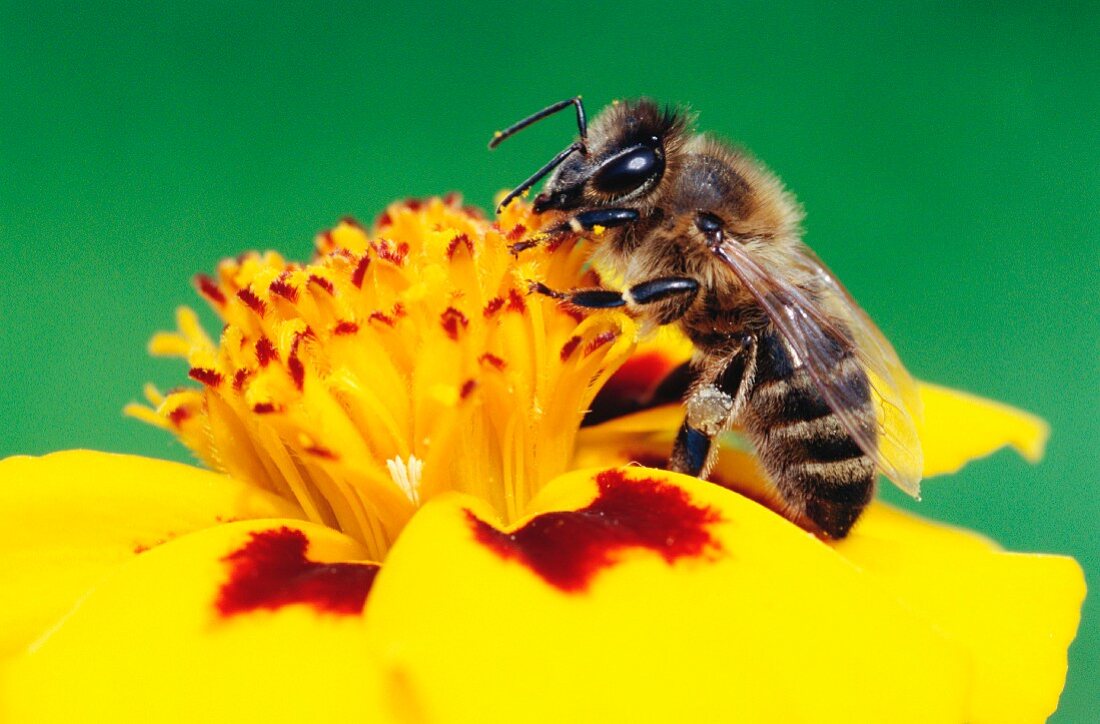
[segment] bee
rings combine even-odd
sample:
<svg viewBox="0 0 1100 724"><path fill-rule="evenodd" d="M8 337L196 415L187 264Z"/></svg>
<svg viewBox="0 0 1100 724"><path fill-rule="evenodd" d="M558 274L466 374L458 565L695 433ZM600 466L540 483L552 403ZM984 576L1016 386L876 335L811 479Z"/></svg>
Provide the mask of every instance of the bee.
<svg viewBox="0 0 1100 724"><path fill-rule="evenodd" d="M535 282L533 290L583 309L621 308L654 325L676 324L694 345L691 383L684 398L685 416L672 450L668 468L705 479L716 457L715 437L735 424L745 433L794 520L829 537L844 538L873 496L878 470L912 496L918 497L923 458L915 423L921 411L915 384L885 337L826 266L801 240L802 208L777 177L747 152L693 129L693 119L681 108L662 108L648 98L612 104L588 125L580 96L556 103L495 134L490 148L537 121L573 106L577 114L578 138L502 199L501 208L549 175L534 203L535 212L562 215L537 235L516 245L514 252L563 236L595 232L594 267L612 270L623 289L583 288L560 291Z"/></svg>

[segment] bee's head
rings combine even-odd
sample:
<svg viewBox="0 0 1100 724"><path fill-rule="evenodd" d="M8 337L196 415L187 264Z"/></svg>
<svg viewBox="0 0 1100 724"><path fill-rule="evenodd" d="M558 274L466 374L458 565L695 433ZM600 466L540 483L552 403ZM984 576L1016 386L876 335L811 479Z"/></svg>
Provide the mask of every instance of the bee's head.
<svg viewBox="0 0 1100 724"><path fill-rule="evenodd" d="M684 116L671 109L662 109L647 99L613 104L596 118L590 133L585 127L583 109L578 98L563 102L518 123L496 136L490 146L535 121L571 104L578 108L579 138L505 198L502 206L531 187L547 174L552 174L543 191L535 198L534 207L536 212L606 206L641 206L654 196L681 142L685 125Z"/></svg>

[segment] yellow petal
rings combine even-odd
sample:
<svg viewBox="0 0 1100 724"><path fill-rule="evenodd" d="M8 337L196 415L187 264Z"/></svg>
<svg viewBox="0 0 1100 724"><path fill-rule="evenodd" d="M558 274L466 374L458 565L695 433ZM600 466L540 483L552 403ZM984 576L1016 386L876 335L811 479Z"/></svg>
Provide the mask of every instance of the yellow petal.
<svg viewBox="0 0 1100 724"><path fill-rule="evenodd" d="M968 653L831 548L766 509L738 495L692 478L636 468L571 473L550 483L535 501L535 514L508 532L497 529L491 513L472 499L451 495L431 500L410 523L392 551L367 607L371 651L429 721L459 722L571 721L581 712L590 721L669 721L960 722L965 717L970 681Z"/></svg>
<svg viewBox="0 0 1100 724"><path fill-rule="evenodd" d="M25 655L10 660L0 687L0 721L181 721L387 721L376 668L365 654L361 608L376 567L348 562L363 556L364 548L350 538L326 528L287 519L233 523L194 533L136 557L101 582L61 623Z"/></svg>
<svg viewBox="0 0 1100 724"><path fill-rule="evenodd" d="M994 543L971 533L926 521L876 502L868 509L847 539L834 544L838 552L871 574L902 600L972 652L975 671L969 723L1042 722L1055 710L1065 679L1068 647L1077 629L1086 586L1081 568L1073 559L1060 556L1002 552Z"/></svg>
<svg viewBox="0 0 1100 724"><path fill-rule="evenodd" d="M70 450L39 458L15 457L0 461L0 510L4 515L0 536L0 658L22 648L52 625L75 601L103 575L140 552L176 536L234 519L301 516L296 507L274 496L227 477L180 464L129 456Z"/></svg>
<svg viewBox="0 0 1100 724"><path fill-rule="evenodd" d="M924 409L924 417L919 429L924 450L924 477L956 472L969 461L988 455L1004 446L1011 445L1028 461L1037 462L1042 456L1050 428L1042 419L1004 404L952 389L928 383L920 383L920 394Z"/></svg>

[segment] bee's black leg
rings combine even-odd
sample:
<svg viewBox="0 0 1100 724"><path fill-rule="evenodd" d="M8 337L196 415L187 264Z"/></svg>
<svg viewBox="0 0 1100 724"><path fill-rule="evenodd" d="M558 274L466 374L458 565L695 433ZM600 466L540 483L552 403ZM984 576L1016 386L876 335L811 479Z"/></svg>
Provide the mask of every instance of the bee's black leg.
<svg viewBox="0 0 1100 724"><path fill-rule="evenodd" d="M555 291L540 282L533 282L530 288L532 292L558 299L577 307L596 309L620 307L626 305L626 300L621 293L616 291L596 288L592 289L576 289L565 292Z"/></svg>
<svg viewBox="0 0 1100 724"><path fill-rule="evenodd" d="M636 284L624 292L602 289L577 289L561 292L553 290L540 282L532 283L531 291L558 299L580 308L610 308L628 305L643 307L647 305L664 305L653 318L660 324L666 324L680 317L694 300L700 286L696 280L685 277L664 277Z"/></svg>
<svg viewBox="0 0 1100 724"><path fill-rule="evenodd" d="M704 477L713 460L712 449L713 439L725 429L733 413L734 398L713 384L694 387L685 401L687 413L677 435L669 462L669 470L699 477Z"/></svg>
<svg viewBox="0 0 1100 724"><path fill-rule="evenodd" d="M581 233L585 231L593 231L596 227L611 228L627 225L636 221L641 217L636 209L622 208L601 208L582 212L535 235L513 245L510 248L513 253L518 253L555 237Z"/></svg>
<svg viewBox="0 0 1100 724"><path fill-rule="evenodd" d="M699 282L690 277L661 277L637 284L629 288L625 295L633 306L644 307L646 317L659 325L671 324L684 316L696 300L700 286Z"/></svg>
<svg viewBox="0 0 1100 724"><path fill-rule="evenodd" d="M712 377L710 381L699 380L691 387L685 400L686 416L677 435L669 462L669 470L704 478L714 461L713 439L726 429L744 403L746 392L744 381L752 375L753 360L755 356L755 341L750 337L745 337L725 360L716 378Z"/></svg>

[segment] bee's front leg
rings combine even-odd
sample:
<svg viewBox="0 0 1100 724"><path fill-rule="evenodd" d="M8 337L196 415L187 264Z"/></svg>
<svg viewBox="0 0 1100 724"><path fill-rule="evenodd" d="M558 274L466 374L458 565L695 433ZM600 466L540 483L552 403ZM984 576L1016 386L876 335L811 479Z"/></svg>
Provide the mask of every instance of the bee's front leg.
<svg viewBox="0 0 1100 724"><path fill-rule="evenodd" d="M730 354L722 357L717 373L709 372L714 368L703 360L704 372L691 387L684 401L686 414L676 438L668 466L670 470L704 478L716 460L713 439L727 429L744 404L748 386L745 382L752 379L756 346L754 337L744 337Z"/></svg>
<svg viewBox="0 0 1100 724"><path fill-rule="evenodd" d="M594 230L598 227L603 228L614 228L635 222L641 217L637 209L621 208L602 208L582 212L571 217L509 247L513 254L517 254L525 250L553 240L557 238Z"/></svg>

